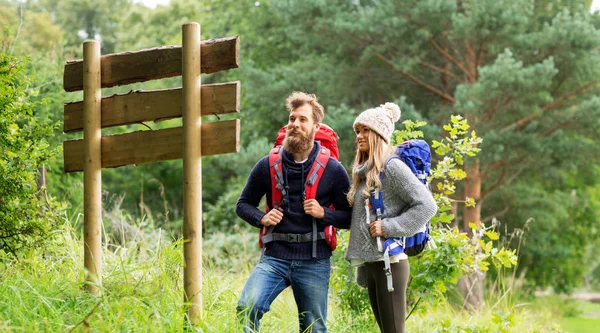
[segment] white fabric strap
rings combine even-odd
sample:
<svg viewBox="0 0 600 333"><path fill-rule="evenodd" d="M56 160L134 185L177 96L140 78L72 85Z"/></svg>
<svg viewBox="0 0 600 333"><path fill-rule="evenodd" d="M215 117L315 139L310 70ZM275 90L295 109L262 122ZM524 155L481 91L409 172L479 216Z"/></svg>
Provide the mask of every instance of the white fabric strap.
<svg viewBox="0 0 600 333"><path fill-rule="evenodd" d="M384 253L384 271L386 275L388 292L392 292L394 291L393 284L391 268L390 261L389 252L387 249Z"/></svg>
<svg viewBox="0 0 600 333"><path fill-rule="evenodd" d="M370 225L370 215L369 202L369 198L365 199L364 205L366 213L366 221L367 225Z"/></svg>

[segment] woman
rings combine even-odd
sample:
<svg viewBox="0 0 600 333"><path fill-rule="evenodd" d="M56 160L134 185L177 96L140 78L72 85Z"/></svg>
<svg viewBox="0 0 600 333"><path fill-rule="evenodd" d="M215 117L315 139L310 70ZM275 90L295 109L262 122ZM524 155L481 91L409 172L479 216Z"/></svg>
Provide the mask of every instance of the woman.
<svg viewBox="0 0 600 333"><path fill-rule="evenodd" d="M356 134L357 144L357 151L352 171L352 181L351 188L347 196L349 203L353 206L352 210L351 233L346 258L353 266L357 266L357 284L367 288L371 306L380 329L382 333L404 332L404 325L406 309L406 291L410 270L406 254L403 253L390 257L393 288L392 292L388 292L386 272L384 270L383 254L379 248L377 238L381 236L381 242L387 238L411 236L421 230L437 211L437 207L430 192L401 160L396 158L390 159L395 150L390 144L395 122L400 119L400 109L396 104L387 103L379 107L362 112L356 119L353 126ZM373 192L381 190L385 209L378 219L367 201Z"/></svg>

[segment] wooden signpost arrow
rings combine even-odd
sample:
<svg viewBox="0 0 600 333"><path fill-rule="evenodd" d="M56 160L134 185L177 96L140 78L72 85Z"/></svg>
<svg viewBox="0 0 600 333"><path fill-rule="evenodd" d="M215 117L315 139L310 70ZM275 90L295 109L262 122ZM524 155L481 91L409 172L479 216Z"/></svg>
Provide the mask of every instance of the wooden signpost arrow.
<svg viewBox="0 0 600 333"><path fill-rule="evenodd" d="M240 82L201 85L201 73L211 73L239 67L239 37L231 37L200 41L200 24L193 22L182 25L182 45L155 48L100 56L100 42L87 40L83 45L84 60L70 61L64 67L64 90L69 91L83 90L83 101L64 103L64 133L83 131L83 139L64 141L64 172L84 171L84 264L86 271L86 290L95 295L100 295L102 282L102 239L101 169L183 158L184 242L184 301L187 307L187 320L194 325L199 324L202 312L202 189L201 156L239 152L240 121L236 119L202 124L200 116L240 112ZM105 97L101 97L101 88L141 82L182 75L182 88L148 91L137 91ZM101 128L168 119L182 117L182 127L141 131L109 136L101 136Z"/></svg>

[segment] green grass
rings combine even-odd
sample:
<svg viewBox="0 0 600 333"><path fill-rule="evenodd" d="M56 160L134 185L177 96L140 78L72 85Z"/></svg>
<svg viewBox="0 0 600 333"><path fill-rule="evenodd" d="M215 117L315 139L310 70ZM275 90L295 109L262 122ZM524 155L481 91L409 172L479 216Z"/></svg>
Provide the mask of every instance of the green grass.
<svg viewBox="0 0 600 333"><path fill-rule="evenodd" d="M180 243L146 244L130 244L130 248L121 247L114 251L104 250L103 296L99 298L91 296L82 289L84 278L82 244L71 229L57 231L57 241L45 248L24 253L18 261L0 257L0 332L24 331L29 332L85 332L88 328L93 332L184 332L184 312L182 278L183 249ZM476 315L470 315L443 301L436 307L420 305L427 313L417 312L407 322L407 332L415 333L448 332L563 332L552 320L555 316L550 309L532 303L519 306L491 304ZM203 281L203 323L190 331L207 332L240 332L241 328L235 316L235 307L238 297L259 253L241 246L239 250L246 253L228 253L232 262L228 265L221 260L215 260L215 248L221 246L208 240L203 244L206 248ZM379 332L370 311L358 314L345 311L335 290L332 286L330 295L328 325L330 332ZM287 289L274 303L262 322L262 332L296 332L298 325L297 312L291 291ZM585 332L575 325L582 322L569 320L560 322L572 332Z"/></svg>
<svg viewBox="0 0 600 333"><path fill-rule="evenodd" d="M560 322L565 331L571 333L595 333L599 331L600 323L600 303L593 303L582 301L572 301L575 308L571 316L566 316L561 319Z"/></svg>
<svg viewBox="0 0 600 333"><path fill-rule="evenodd" d="M566 332L573 333L596 333L599 331L600 323L600 319L590 318L572 317L574 318L565 318L561 320L561 325Z"/></svg>

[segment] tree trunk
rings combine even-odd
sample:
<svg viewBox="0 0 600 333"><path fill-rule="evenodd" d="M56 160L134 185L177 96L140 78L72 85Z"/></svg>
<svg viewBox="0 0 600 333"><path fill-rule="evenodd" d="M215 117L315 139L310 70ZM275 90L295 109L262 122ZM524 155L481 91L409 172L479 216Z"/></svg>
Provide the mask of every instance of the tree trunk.
<svg viewBox="0 0 600 333"><path fill-rule="evenodd" d="M456 201L452 201L451 204L451 211L454 216L454 219L451 221L450 226L452 228L458 228L459 226L458 207L458 202Z"/></svg>
<svg viewBox="0 0 600 333"><path fill-rule="evenodd" d="M48 200L47 196L46 177L46 170L45 166L42 166L38 168L38 174L36 178L37 193L37 197L44 200L47 204ZM42 212L46 208L41 208Z"/></svg>
<svg viewBox="0 0 600 333"><path fill-rule="evenodd" d="M459 279L458 286L460 291L463 296L463 308L472 313L477 311L481 309L484 303L483 295L484 293L483 286L483 282L485 278L485 273L481 271L478 271L469 275L464 275Z"/></svg>
<svg viewBox="0 0 600 333"><path fill-rule="evenodd" d="M479 202L481 193L481 185L480 162L479 158L474 160L466 161L465 166L467 177L465 183L465 197L472 198L476 201L476 207L464 207L463 220L463 227L465 232L471 237L478 237L478 235L473 235L471 228L469 227L469 223L473 223L479 228L481 224L481 203ZM483 282L486 275L482 272L476 272L470 275L464 275L459 281L458 285L464 298L463 307L470 312L474 312L480 309L483 304Z"/></svg>
<svg viewBox="0 0 600 333"><path fill-rule="evenodd" d="M38 193L44 189L46 188L46 170L45 166L42 166L38 168L38 176L37 174L36 182Z"/></svg>

